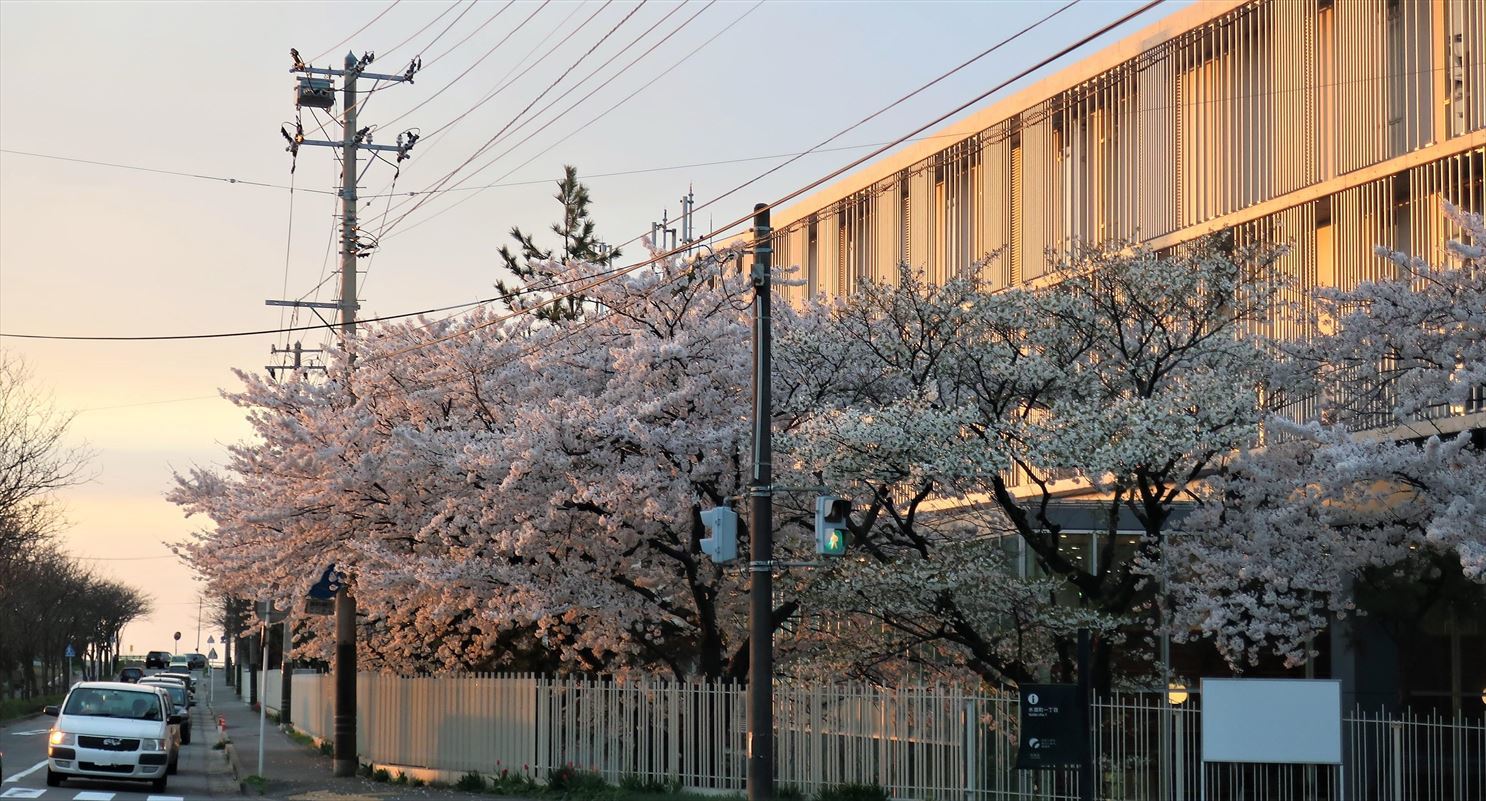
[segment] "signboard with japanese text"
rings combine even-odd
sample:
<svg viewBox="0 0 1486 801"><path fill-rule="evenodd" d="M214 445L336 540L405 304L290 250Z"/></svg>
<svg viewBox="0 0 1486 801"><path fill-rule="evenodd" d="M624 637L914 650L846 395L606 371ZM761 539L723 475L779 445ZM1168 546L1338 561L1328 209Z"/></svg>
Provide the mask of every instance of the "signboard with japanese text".
<svg viewBox="0 0 1486 801"><path fill-rule="evenodd" d="M1020 770L1081 766L1087 757L1089 734L1085 704L1075 684L1023 684L1020 689L1020 740L1015 768Z"/></svg>

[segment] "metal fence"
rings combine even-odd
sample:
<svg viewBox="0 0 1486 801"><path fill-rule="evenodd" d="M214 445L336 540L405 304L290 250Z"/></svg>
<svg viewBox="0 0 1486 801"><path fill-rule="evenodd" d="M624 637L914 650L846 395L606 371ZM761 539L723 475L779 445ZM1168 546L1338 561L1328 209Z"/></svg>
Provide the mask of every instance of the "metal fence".
<svg viewBox="0 0 1486 801"><path fill-rule="evenodd" d="M680 783L688 788L739 792L745 789L747 693L743 685L642 679L622 682L520 675L413 677L361 674L358 685L358 749L363 762L438 770L453 778L465 772L525 771L538 781L564 765L598 772L614 783L626 777ZM1201 763L1201 698L1195 691L1186 703L1174 707L1156 693L1124 693L1099 698L1092 708L1089 740L1097 761L1097 798L1109 801L1478 801L1486 798L1486 723L1482 719L1354 710L1343 718L1342 766L1205 764ZM776 688L776 782L809 795L825 787L848 783L880 784L896 798L983 801L1078 801L1077 770L1016 771L1019 703L1015 693L981 693L940 686L885 688L860 685L801 686L786 684ZM293 676L292 717L298 729L328 739L332 733L333 677L301 674Z"/></svg>

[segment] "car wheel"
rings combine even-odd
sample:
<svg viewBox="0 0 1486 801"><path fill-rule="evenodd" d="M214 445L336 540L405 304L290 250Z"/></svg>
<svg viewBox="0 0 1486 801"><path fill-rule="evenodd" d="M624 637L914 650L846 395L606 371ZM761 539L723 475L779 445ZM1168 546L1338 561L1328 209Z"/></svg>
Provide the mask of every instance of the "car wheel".
<svg viewBox="0 0 1486 801"><path fill-rule="evenodd" d="M161 793L165 791L168 779L166 775L161 775L161 776L153 780L150 784L152 792L157 793Z"/></svg>
<svg viewBox="0 0 1486 801"><path fill-rule="evenodd" d="M54 772L48 767L46 777L46 784L50 787L60 787L64 780L61 774Z"/></svg>
<svg viewBox="0 0 1486 801"><path fill-rule="evenodd" d="M182 728L181 735L181 744L191 744L191 728L188 726Z"/></svg>

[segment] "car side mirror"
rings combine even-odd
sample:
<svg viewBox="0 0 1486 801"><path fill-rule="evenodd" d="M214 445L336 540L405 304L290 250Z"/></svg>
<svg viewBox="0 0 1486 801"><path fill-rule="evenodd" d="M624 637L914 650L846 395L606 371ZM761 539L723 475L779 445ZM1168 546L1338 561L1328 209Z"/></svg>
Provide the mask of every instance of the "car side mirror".
<svg viewBox="0 0 1486 801"><path fill-rule="evenodd" d="M168 723L171 725L179 725L183 722L184 718L182 715L171 714L168 718Z"/></svg>
<svg viewBox="0 0 1486 801"><path fill-rule="evenodd" d="M59 716L60 712L59 706L55 705L48 705L44 707L44 714L48 716L55 717Z"/></svg>

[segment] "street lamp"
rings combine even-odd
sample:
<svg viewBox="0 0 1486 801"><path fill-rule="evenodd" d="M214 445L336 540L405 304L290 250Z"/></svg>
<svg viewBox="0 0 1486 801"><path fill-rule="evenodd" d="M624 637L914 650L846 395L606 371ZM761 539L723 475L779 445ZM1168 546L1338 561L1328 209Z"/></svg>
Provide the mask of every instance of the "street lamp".
<svg viewBox="0 0 1486 801"><path fill-rule="evenodd" d="M1170 704L1174 706L1180 705L1186 702L1189 697L1189 693L1185 685L1180 683L1170 683L1168 686L1168 693L1167 697ZM1486 697L1486 692L1483 692L1483 697Z"/></svg>

